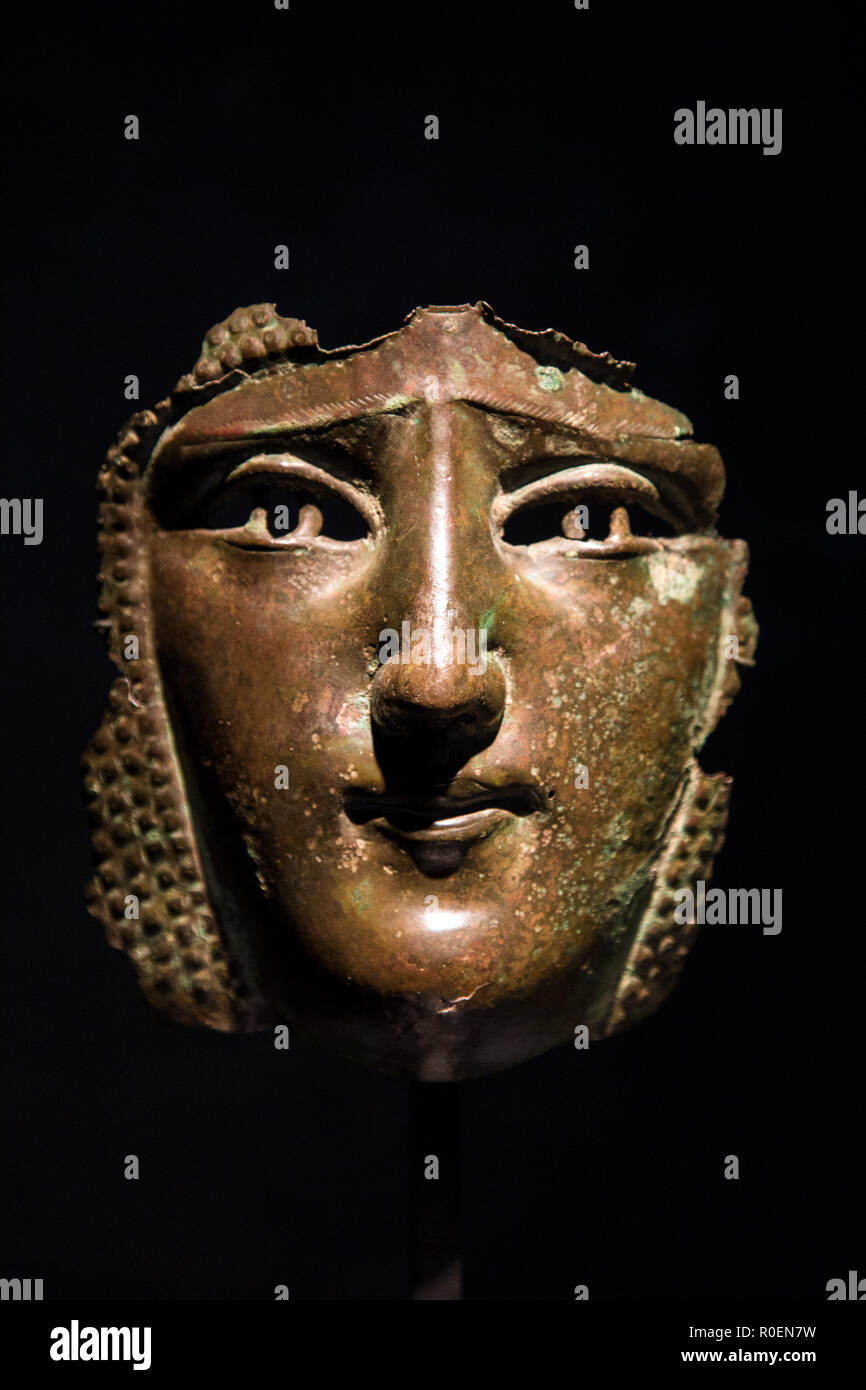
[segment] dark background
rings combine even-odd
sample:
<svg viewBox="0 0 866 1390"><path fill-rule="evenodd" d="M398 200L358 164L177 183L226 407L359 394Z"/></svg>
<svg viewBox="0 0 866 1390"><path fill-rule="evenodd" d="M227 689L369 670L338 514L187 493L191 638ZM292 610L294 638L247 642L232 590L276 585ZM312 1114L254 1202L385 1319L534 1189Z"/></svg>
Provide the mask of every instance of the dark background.
<svg viewBox="0 0 866 1390"><path fill-rule="evenodd" d="M158 401L194 363L204 330L239 306L266 299L317 328L324 346L363 341L397 326L415 305L488 300L504 318L533 330L550 326L639 364L636 385L689 414L697 437L719 445L730 472L720 529L751 544L750 593L762 631L757 666L701 761L736 778L729 833L715 883L784 889L784 928L776 938L750 927L706 928L668 1005L640 1028L581 1053L568 1046L507 1073L460 1086L466 1298L565 1300L584 1282L594 1299L823 1298L826 1280L866 1266L859 1216L862 951L860 650L863 538L826 536L826 501L858 486L863 475L854 418L860 371L849 320L855 278L849 190L855 179L849 22L828 4L803 10L804 28L784 3L625 6L612 0L521 5L325 6L293 0L287 13L261 0L241 6L115 6L102 18L79 8L41 6L4 56L3 495L45 498L45 539L39 548L3 536L3 1020L0 1275L44 1278L46 1296L269 1299L280 1282L298 1299L403 1298L407 1291L408 1086L339 1061L293 1035L291 1053L275 1053L271 1034L240 1039L173 1029L145 1009L124 956L108 949L82 903L90 856L76 761L100 718L112 670L95 632L95 473L116 430L135 407L123 399L123 376L138 373L143 407ZM784 107L782 154L766 158L759 148L680 148L673 143L674 109L707 105ZM289 244L291 270L273 270L273 246ZM723 1180L724 1155L740 1155L740 1181ZM141 1181L123 1180L123 1157L140 1157ZM572 269L575 244L589 244L590 270ZM122 138L127 113L142 121L137 144ZM741 400L723 399L726 374L740 376ZM439 142L424 140L424 117L439 115Z"/></svg>

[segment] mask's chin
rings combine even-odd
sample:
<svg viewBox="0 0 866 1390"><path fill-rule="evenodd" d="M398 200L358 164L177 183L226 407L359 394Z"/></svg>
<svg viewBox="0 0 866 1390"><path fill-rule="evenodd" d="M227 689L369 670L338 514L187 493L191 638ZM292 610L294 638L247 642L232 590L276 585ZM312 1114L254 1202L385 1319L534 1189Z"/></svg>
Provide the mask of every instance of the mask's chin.
<svg viewBox="0 0 866 1390"><path fill-rule="evenodd" d="M537 1056L573 1038L577 1024L586 1024L590 1038L599 1038L633 1024L655 1010L674 985L694 936L694 926L675 922L675 888L711 876L713 857L720 844L726 816L730 781L723 773L707 777L694 761L687 767L642 883L612 929L596 933L589 956L574 963L561 962L546 975L514 985L487 1004L484 986L496 972L492 962L456 996L455 990L379 991L345 981L300 948L297 935L282 921L281 1004L285 1017L296 1019L306 1033L349 1059L379 1070L420 1080L455 1080L494 1073ZM501 902L478 904L481 915L497 911L506 936L521 925L509 922ZM368 961L371 971L387 975L388 956L383 946L381 958Z"/></svg>
<svg viewBox="0 0 866 1390"><path fill-rule="evenodd" d="M380 1071L418 1080L459 1080L502 1070L541 1054L571 1038L578 1023L587 1023L593 1036L600 1036L613 999L633 927L614 940L604 931L593 942L589 955L575 960L557 959L547 973L522 979L517 973L502 987L495 957L472 955L473 925L477 928L476 942L485 942L484 928L494 917L502 939L519 939L523 926L503 900L476 899L458 909L432 908L415 920L415 950L410 944L406 955L420 963L424 988L409 988L394 967L395 944L390 933L370 934L369 921L362 912L341 922L342 937L358 952L351 969L339 968L322 933L337 908L336 898L329 900L326 869L318 902L308 907L262 896L249 869L229 894L223 858L217 912L220 923L238 930L256 924L256 955L244 957L247 985L259 998L249 1026L270 1026L283 1020L297 1026L303 1034L350 1060ZM460 874L432 883L432 888L448 885L458 900ZM430 881L418 874L419 888L431 887ZM267 996L260 992L262 980L270 985ZM635 902L633 913L636 922L642 906ZM413 934L407 921L404 938ZM456 952L456 933L463 939Z"/></svg>

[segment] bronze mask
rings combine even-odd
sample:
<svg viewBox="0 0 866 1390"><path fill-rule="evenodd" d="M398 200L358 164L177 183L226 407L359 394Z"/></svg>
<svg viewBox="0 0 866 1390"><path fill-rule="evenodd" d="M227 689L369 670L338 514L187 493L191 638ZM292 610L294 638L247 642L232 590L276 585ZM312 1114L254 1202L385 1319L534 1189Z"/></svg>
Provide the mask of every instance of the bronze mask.
<svg viewBox="0 0 866 1390"><path fill-rule="evenodd" d="M720 539L713 527L725 475L716 449L693 442L687 417L629 387L631 367L550 330L535 334L501 322L485 304L415 310L401 329L358 347L322 350L313 331L264 304L240 310L208 333L200 360L164 402L131 418L100 473L101 613L119 678L85 760L97 862L89 908L133 960L147 1000L179 1023L241 1032L295 1022L354 1060L411 1077L446 1080L492 1072L543 1052L584 1026L596 1038L631 1024L656 1007L673 984L696 928L674 922L674 890L709 877L725 824L730 778L703 774L695 756L738 687L737 662L751 664L757 630L741 587L748 563L745 543Z"/></svg>

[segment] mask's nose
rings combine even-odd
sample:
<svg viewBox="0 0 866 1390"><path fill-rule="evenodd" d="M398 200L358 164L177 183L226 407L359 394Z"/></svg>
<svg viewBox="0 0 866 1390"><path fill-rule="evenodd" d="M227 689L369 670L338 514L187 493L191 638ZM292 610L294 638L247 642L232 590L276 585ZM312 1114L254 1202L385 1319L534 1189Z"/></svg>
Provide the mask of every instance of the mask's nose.
<svg viewBox="0 0 866 1390"><path fill-rule="evenodd" d="M490 526L490 464L479 456L485 443L479 427L457 403L422 406L423 432L406 475L390 554L387 611L400 645L377 670L371 688L371 713L378 730L393 737L421 728L489 739L501 720L506 703L506 679L496 647L498 637L491 621L500 597L503 577Z"/></svg>
<svg viewBox="0 0 866 1390"><path fill-rule="evenodd" d="M418 635L409 646L408 660L403 661L403 652L379 667L374 677L371 695L371 711L374 722L384 731L391 734L408 733L419 725L440 729L452 726L464 734L487 732L499 725L505 706L506 692L505 678L496 654L485 650L486 633L476 636L473 651L471 630L462 636L458 629L438 650L425 646Z"/></svg>

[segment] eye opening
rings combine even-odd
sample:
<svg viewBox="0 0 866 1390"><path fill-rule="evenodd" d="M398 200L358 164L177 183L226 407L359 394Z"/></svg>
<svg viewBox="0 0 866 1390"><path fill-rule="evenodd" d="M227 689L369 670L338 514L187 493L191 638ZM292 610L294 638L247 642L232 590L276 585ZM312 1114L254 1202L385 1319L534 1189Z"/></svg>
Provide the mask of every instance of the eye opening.
<svg viewBox="0 0 866 1390"><path fill-rule="evenodd" d="M268 477L248 477L234 481L210 494L190 519L189 529L229 532L248 528L258 532L265 531L277 543L300 531L305 538L321 536L334 541L350 542L365 539L369 534L369 527L364 517L345 497L334 491L307 481L301 483L288 480L275 482ZM258 513L260 521L253 521Z"/></svg>
<svg viewBox="0 0 866 1390"><path fill-rule="evenodd" d="M493 514L503 543L516 548L557 542L579 553L632 553L654 548L665 539L685 534L691 527L690 507L670 480L658 480L618 464L594 463L575 468L569 468L500 498Z"/></svg>
<svg viewBox="0 0 866 1390"><path fill-rule="evenodd" d="M556 500L545 500L518 508L506 518L502 531L503 543L517 547L524 547L554 539L572 540L578 543L602 543L614 539L619 529L615 523L615 515L621 508L626 511L630 535L654 540L677 536L681 531L668 516L652 510L629 495L594 495L582 493L575 497L565 496Z"/></svg>
<svg viewBox="0 0 866 1390"><path fill-rule="evenodd" d="M159 520L168 529L210 531L239 546L269 549L302 541L341 545L366 541L378 528L379 512L375 499L354 486L301 460L262 456L248 460L220 475L175 501L170 511L163 508Z"/></svg>

